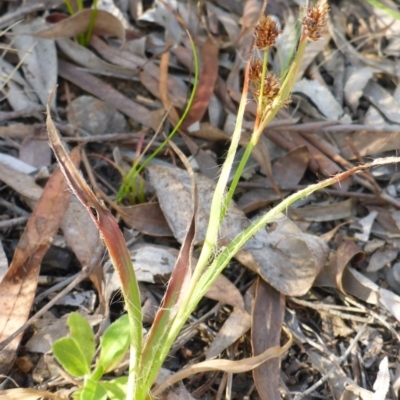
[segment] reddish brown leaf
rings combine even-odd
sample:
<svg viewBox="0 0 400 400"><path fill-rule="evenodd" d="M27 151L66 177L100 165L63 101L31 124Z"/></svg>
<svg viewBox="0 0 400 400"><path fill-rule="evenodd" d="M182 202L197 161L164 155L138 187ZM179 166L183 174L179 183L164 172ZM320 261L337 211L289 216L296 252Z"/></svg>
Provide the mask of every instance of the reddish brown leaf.
<svg viewBox="0 0 400 400"><path fill-rule="evenodd" d="M360 262L365 258L364 252L352 241L345 241L340 246L330 263L326 264L323 268L315 281L314 286L325 286L334 287L345 293L343 286L343 275L347 267L351 261Z"/></svg>
<svg viewBox="0 0 400 400"><path fill-rule="evenodd" d="M203 66L194 100L188 115L185 120L183 126L185 129L194 123L201 120L206 111L217 80L219 61L218 59L219 49L213 38L208 37L201 50L201 61Z"/></svg>
<svg viewBox="0 0 400 400"><path fill-rule="evenodd" d="M146 126L152 126L151 113L145 108L123 95L117 90L106 84L96 77L88 73L83 71L71 64L63 60L59 60L59 75L65 79L73 83L88 92L94 95L107 103L112 107L120 111L134 120Z"/></svg>
<svg viewBox="0 0 400 400"><path fill-rule="evenodd" d="M252 314L252 326L251 337L254 357L261 354L267 349L279 345L285 309L285 297L271 286L259 277L256 292L255 301ZM280 400L281 398L279 391L280 369L280 358L274 358L267 361L253 370L254 381L260 396L263 400Z"/></svg>
<svg viewBox="0 0 400 400"><path fill-rule="evenodd" d="M140 232L152 236L162 237L165 236L173 236L172 232L158 203L146 203L127 207L119 206L118 210L122 218L126 224Z"/></svg>
<svg viewBox="0 0 400 400"><path fill-rule="evenodd" d="M171 142L171 146L178 155L185 166L190 177L192 204L189 223L170 279L161 305L157 312L145 346L142 353L142 362L144 366L157 354L159 341L163 336L166 328L179 309L179 305L183 297L186 293L191 277L191 266L192 256L196 235L196 217L198 205L198 195L194 173L187 159L181 151L175 144Z"/></svg>
<svg viewBox="0 0 400 400"><path fill-rule="evenodd" d="M62 171L57 169L47 183L41 196L28 222L19 242L9 269L0 285L0 306L2 311L0 315L0 341L7 340L9 336L21 327L27 321L36 290L41 260L45 254L58 230L62 219L68 207L70 196L66 182L62 177ZM2 350L0 360L0 373L6 374L13 361L22 335L21 333ZM79 154L76 149L71 155L76 163L79 159Z"/></svg>
<svg viewBox="0 0 400 400"><path fill-rule="evenodd" d="M168 91L168 68L170 55L170 51L165 51L161 57L160 65L159 82L159 88L160 98L166 111L168 112L168 117L172 125L175 126L178 122L180 118L170 99Z"/></svg>
<svg viewBox="0 0 400 400"><path fill-rule="evenodd" d="M76 13L72 16L58 21L59 22L48 28L35 34L37 37L56 40L65 38L74 37L82 33L87 33L89 26L93 10L89 9L85 9ZM118 37L124 42L125 38L125 30L121 22L116 17L104 10L96 10L96 17L94 25L94 31L99 34L101 32L105 34Z"/></svg>

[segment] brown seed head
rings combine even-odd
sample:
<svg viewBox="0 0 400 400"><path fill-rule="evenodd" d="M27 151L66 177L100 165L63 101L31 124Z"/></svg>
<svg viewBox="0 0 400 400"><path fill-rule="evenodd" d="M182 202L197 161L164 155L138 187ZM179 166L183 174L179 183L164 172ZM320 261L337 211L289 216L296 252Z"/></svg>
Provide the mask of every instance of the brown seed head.
<svg viewBox="0 0 400 400"><path fill-rule="evenodd" d="M324 5L316 5L311 9L307 10L306 16L303 17L302 24L305 29L305 33L308 38L314 41L318 40L321 36L322 31L326 24L328 19L329 6L326 4Z"/></svg>
<svg viewBox="0 0 400 400"><path fill-rule="evenodd" d="M274 100L278 94L280 89L280 81L279 79L276 75L272 74L268 74L265 78L264 82L263 97L263 102L267 104L271 103ZM258 87L254 92L255 97L258 99L260 91L260 87Z"/></svg>
<svg viewBox="0 0 400 400"><path fill-rule="evenodd" d="M260 18L255 28L255 44L258 49L264 50L274 45L277 37L280 33L276 23L269 15Z"/></svg>
<svg viewBox="0 0 400 400"><path fill-rule="evenodd" d="M249 73L249 79L254 82L261 82L262 77L263 65L262 60L258 59L255 59L250 62Z"/></svg>

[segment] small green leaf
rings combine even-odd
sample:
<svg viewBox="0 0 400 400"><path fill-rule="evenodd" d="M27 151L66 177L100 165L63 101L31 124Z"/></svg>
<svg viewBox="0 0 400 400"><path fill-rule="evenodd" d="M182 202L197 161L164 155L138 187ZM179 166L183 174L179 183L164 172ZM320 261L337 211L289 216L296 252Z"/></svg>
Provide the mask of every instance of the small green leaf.
<svg viewBox="0 0 400 400"><path fill-rule="evenodd" d="M92 373L90 377L90 379L96 381L100 380L100 379L103 375L104 374L104 370L102 365L97 365L95 369Z"/></svg>
<svg viewBox="0 0 400 400"><path fill-rule="evenodd" d="M83 389L80 396L81 400L107 400L107 390L100 385L98 381L87 380Z"/></svg>
<svg viewBox="0 0 400 400"><path fill-rule="evenodd" d="M63 338L58 340L53 344L52 349L53 353L57 360L64 368L67 372L74 376L78 377L83 376L90 373L90 369L87 364L85 356L82 352L80 347L76 340L72 338Z"/></svg>
<svg viewBox="0 0 400 400"><path fill-rule="evenodd" d="M81 400L81 395L83 388L80 388L77 390L72 394L73 400Z"/></svg>
<svg viewBox="0 0 400 400"><path fill-rule="evenodd" d="M128 376L122 376L110 381L103 381L99 382L107 391L109 399L112 400L123 400L126 398L127 388Z"/></svg>
<svg viewBox="0 0 400 400"><path fill-rule="evenodd" d="M71 338L75 339L85 357L89 370L93 358L95 353L95 337L92 329L89 323L83 316L76 312L70 314L67 323L70 329Z"/></svg>
<svg viewBox="0 0 400 400"><path fill-rule="evenodd" d="M129 324L128 315L126 314L108 327L101 339L101 344L100 346L101 350L98 365L102 366L105 373L111 371L117 367L128 350L130 338L129 329Z"/></svg>

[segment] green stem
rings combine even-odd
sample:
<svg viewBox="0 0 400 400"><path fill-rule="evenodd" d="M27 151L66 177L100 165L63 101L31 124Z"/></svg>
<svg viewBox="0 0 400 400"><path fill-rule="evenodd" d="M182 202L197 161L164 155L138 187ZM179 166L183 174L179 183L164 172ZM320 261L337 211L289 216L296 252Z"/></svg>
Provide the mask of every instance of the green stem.
<svg viewBox="0 0 400 400"><path fill-rule="evenodd" d="M93 4L93 8L92 10L87 33L86 32L85 45L87 46L90 42L93 32L96 19L97 11L97 6L98 0L94 0Z"/></svg>
<svg viewBox="0 0 400 400"><path fill-rule="evenodd" d="M220 217L220 223L221 223L225 215L229 205L232 199L238 183L242 174L244 168L256 143L254 143L253 139L254 135L252 135L251 139L246 148L243 156L235 173L233 180L231 184L224 202L224 207ZM263 61L262 76L258 101L257 112L256 117L255 128L257 128L260 122L262 116L263 110L263 95L267 71L268 55L268 48L264 53Z"/></svg>
<svg viewBox="0 0 400 400"><path fill-rule="evenodd" d="M151 387L180 329L184 324L187 319L185 311L188 305L191 301L191 295L194 291L203 272L209 260L213 253L217 240L219 225L220 227L219 218L223 204L223 198L225 194L225 189L233 162L236 151L239 144L244 113L247 100L248 86L248 71L249 67L247 65L243 91L238 111L237 119L231 142L226 159L222 167L219 179L216 186L214 193L210 211L210 216L206 235L201 253L192 277L179 306L177 313L170 327L166 329L164 338L154 358L151 370L146 380L148 387Z"/></svg>
<svg viewBox="0 0 400 400"><path fill-rule="evenodd" d="M254 148L256 146L263 131L269 122L271 122L278 112L286 102L296 81L301 64L307 41L306 39L300 41L295 58L292 64L277 96L274 100L269 108L265 110L265 115L261 117L261 121L258 127L256 126L249 143L241 160L237 169L225 200L224 213L221 217L221 222L232 199L243 171ZM264 74L264 66L266 62L264 54L263 72ZM263 80L261 89L263 89L264 82ZM262 100L259 99L259 105Z"/></svg>
<svg viewBox="0 0 400 400"><path fill-rule="evenodd" d="M168 137L142 164L139 168L136 169L136 163L134 166L129 172L125 179L124 178L125 183L121 187L117 195L117 201L121 202L131 189L132 182L134 183L137 177L150 162L151 160L159 154L170 141L178 131L185 119L190 110L197 90L199 78L199 67L197 55L195 45L192 39L188 33L190 41L192 47L192 51L194 60L194 66L195 70L193 86L189 100L185 109L180 119L175 127Z"/></svg>
<svg viewBox="0 0 400 400"><path fill-rule="evenodd" d="M74 15L75 12L70 1L68 0L64 0L64 2L66 6L68 11L71 16Z"/></svg>

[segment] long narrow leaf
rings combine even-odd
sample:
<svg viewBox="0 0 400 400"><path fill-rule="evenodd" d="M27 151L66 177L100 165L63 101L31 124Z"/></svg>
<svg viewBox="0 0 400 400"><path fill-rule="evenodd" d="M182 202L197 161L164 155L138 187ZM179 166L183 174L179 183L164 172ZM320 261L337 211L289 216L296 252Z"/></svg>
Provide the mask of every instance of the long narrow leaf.
<svg viewBox="0 0 400 400"><path fill-rule="evenodd" d="M47 116L46 123L51 146L55 154L66 179L74 193L88 211L101 234L108 250L111 259L120 279L122 292L125 300L125 305L128 311L130 325L131 363L129 396L135 396L137 380L136 378L141 350L142 336L142 316L141 309L140 294L130 255L123 236L115 219L107 208L101 204L84 180L82 176L72 163L60 139L50 114L50 105L55 93L56 87L50 95L47 105Z"/></svg>

